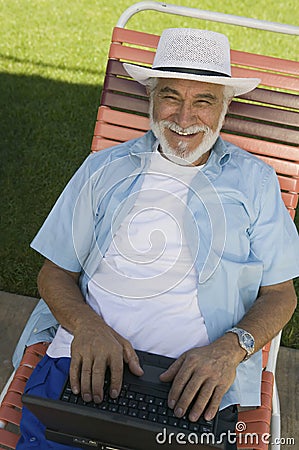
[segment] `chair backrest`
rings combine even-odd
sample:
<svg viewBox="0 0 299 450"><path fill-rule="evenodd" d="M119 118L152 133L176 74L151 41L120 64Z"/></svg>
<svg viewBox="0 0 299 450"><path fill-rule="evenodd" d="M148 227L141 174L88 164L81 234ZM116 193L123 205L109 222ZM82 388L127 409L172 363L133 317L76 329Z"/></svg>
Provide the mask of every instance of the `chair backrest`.
<svg viewBox="0 0 299 450"><path fill-rule="evenodd" d="M254 154L275 168L278 175L284 201L293 219L298 200L299 184L299 104L298 100L299 84L299 62L292 61L232 50L231 55L233 76L242 77L257 77L262 80L260 86L253 91L235 99L231 104L222 132L223 138ZM140 136L149 129L148 110L148 98L144 87L129 77L122 65L124 61L147 66L152 64L155 50L159 40L159 36L116 27L113 32L101 102L97 118L92 145L92 151L97 151Z"/></svg>

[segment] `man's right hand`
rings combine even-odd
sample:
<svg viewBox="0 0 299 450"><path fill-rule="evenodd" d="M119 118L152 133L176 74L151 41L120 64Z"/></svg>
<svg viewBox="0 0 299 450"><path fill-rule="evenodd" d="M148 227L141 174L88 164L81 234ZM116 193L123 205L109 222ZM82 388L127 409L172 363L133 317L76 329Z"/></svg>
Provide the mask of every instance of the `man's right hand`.
<svg viewBox="0 0 299 450"><path fill-rule="evenodd" d="M109 367L110 371L110 396L115 399L120 393L123 377L123 362L127 363L131 372L138 376L142 376L143 372L137 355L129 341L124 338L116 332L104 322L102 318L98 317L87 323L85 323L76 328L71 348L70 382L73 393L77 394L81 391L82 398L87 402L93 399L96 403L100 403L103 398L103 388L106 369Z"/></svg>
<svg viewBox="0 0 299 450"><path fill-rule="evenodd" d="M80 272L72 272L58 266L51 261L46 260L40 271L38 279L38 287L41 295L47 303L59 323L74 336L71 347L70 381L73 392L77 394L81 391L82 396L86 402L94 399L95 402L101 402L103 397L103 385L106 370L108 366L111 373L111 382L110 395L115 398L119 393L121 388L123 375L123 362L127 363L132 373L138 376L143 374L137 355L129 341L121 336L105 323L103 319L86 303L79 286Z"/></svg>

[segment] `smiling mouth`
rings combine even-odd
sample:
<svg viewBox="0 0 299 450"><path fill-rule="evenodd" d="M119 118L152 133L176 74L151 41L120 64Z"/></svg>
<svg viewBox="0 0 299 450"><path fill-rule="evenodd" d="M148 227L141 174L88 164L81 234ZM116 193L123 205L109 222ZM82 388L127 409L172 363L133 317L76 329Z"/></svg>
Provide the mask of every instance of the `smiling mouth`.
<svg viewBox="0 0 299 450"><path fill-rule="evenodd" d="M199 133L203 133L207 132L206 127L202 127L195 125L190 126L186 128L183 128L174 123L170 122L171 123L168 122L164 123L164 126L170 130L170 131L178 136L185 138L191 138L198 135Z"/></svg>
<svg viewBox="0 0 299 450"><path fill-rule="evenodd" d="M175 133L181 136L191 136L196 134L198 133L194 133L192 132L193 133L188 132L174 131ZM171 131L173 131L172 129Z"/></svg>
<svg viewBox="0 0 299 450"><path fill-rule="evenodd" d="M203 133L203 131L190 132L186 131L172 130L170 127L169 129L170 131L176 135L180 137L187 138L191 138L198 135L199 133Z"/></svg>

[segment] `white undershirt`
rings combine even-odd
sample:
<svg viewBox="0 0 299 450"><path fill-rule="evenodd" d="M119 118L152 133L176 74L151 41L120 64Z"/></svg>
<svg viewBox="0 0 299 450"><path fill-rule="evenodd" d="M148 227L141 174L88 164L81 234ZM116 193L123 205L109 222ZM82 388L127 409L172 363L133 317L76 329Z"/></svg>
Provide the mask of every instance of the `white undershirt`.
<svg viewBox="0 0 299 450"><path fill-rule="evenodd" d="M117 231L98 269L88 284L87 303L115 330L130 341L134 348L175 357L191 348L208 344L209 340L203 318L198 308L196 274L184 233L183 218L186 208L188 186L200 167L178 165L162 157L156 150L152 155L149 169L145 175L143 184L132 209ZM51 357L70 356L70 344L73 337L61 326L47 352Z"/></svg>

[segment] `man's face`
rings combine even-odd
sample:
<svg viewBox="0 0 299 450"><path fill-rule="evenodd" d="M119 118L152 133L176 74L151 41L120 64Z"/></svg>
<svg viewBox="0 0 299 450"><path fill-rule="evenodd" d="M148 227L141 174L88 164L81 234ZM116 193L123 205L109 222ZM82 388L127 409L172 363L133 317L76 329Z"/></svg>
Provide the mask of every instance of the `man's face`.
<svg viewBox="0 0 299 450"><path fill-rule="evenodd" d="M159 79L152 98L152 116L151 118L153 131L159 139L164 153L167 146L166 151L192 162L197 161L205 153L211 149L219 134L226 111L226 105L224 105L223 86L209 83L198 82L191 80L167 79Z"/></svg>

